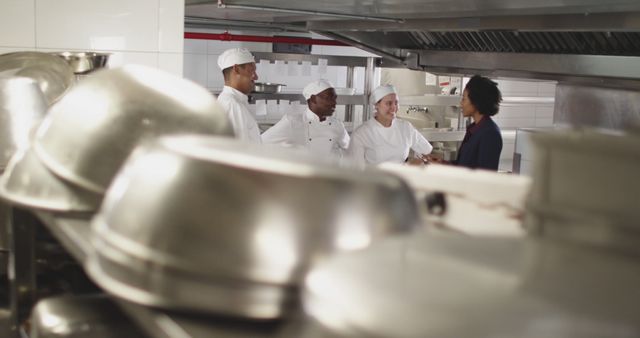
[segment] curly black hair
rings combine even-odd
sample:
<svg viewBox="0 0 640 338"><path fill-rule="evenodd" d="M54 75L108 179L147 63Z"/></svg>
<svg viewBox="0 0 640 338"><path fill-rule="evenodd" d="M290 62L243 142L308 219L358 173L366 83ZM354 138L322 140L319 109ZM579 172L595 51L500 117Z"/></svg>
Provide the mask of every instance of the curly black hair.
<svg viewBox="0 0 640 338"><path fill-rule="evenodd" d="M500 103L502 100L502 96L500 91L497 86L497 83L485 77L478 75L474 75L465 86L468 97L471 102L482 115L492 116L498 114Z"/></svg>

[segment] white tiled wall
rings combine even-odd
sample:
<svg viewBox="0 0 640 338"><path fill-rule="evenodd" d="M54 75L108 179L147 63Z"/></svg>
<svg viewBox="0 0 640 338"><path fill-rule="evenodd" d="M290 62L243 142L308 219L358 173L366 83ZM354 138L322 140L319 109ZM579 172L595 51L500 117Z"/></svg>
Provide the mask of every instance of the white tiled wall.
<svg viewBox="0 0 640 338"><path fill-rule="evenodd" d="M493 118L500 127L503 132L503 148L500 161L500 170L511 171L513 162L514 144L515 135L514 130L518 128L549 127L553 126L553 118L554 104L552 100L548 103L505 103L501 104L500 112ZM547 99L555 97L555 82L541 81L530 81L508 80L500 79L496 80L504 98L514 97L527 98L532 98L532 102L537 98L545 98Z"/></svg>
<svg viewBox="0 0 640 338"><path fill-rule="evenodd" d="M163 69L182 77L183 66L184 0L123 0L97 1L75 0L0 0L0 53L24 50L51 51L74 50L112 52L109 67L130 63L142 64Z"/></svg>

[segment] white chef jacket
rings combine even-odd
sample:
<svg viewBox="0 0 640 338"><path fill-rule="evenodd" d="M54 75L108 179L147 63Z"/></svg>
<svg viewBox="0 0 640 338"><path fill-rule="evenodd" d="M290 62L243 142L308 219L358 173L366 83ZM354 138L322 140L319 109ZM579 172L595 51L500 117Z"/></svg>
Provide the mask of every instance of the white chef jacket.
<svg viewBox="0 0 640 338"><path fill-rule="evenodd" d="M374 118L359 126L352 134L348 152L350 158L358 165L363 166L366 164L379 164L385 162L404 163L409 154L409 150L413 149L415 153L423 155L429 154L432 149L431 144L415 129L411 123L397 118L393 119L390 127L385 127Z"/></svg>
<svg viewBox="0 0 640 338"><path fill-rule="evenodd" d="M288 114L282 117L280 121L262 134L262 142L280 144L285 146L305 148L315 155L334 155L338 157L342 156L343 151L347 149L350 139L343 123L338 119L332 116L327 117L321 122L318 116L307 107L302 114Z"/></svg>
<svg viewBox="0 0 640 338"><path fill-rule="evenodd" d="M217 99L227 113L233 127L236 137L242 140L248 140L252 142L260 143L261 141L259 128L255 119L249 110L248 103L248 96L234 88L228 86L224 86L222 92L219 94Z"/></svg>

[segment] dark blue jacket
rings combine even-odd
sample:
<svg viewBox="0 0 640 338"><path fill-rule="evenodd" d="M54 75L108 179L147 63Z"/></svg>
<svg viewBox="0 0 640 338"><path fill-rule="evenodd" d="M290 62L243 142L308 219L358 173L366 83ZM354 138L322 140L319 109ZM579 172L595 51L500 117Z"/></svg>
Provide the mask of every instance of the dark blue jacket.
<svg viewBox="0 0 640 338"><path fill-rule="evenodd" d="M473 123L467 127L467 132L459 150L457 160L453 163L460 166L472 168L485 169L493 170L497 171L499 163L500 154L503 146L502 139L499 127L495 123L489 116L484 116L482 120L477 124Z"/></svg>

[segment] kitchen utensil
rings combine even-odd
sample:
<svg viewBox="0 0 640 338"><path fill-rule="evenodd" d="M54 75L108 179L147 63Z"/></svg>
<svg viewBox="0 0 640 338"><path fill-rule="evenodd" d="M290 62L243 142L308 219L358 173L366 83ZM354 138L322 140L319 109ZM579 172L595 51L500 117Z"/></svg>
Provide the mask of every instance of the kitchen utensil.
<svg viewBox="0 0 640 338"><path fill-rule="evenodd" d="M35 81L28 78L13 77L9 78L0 78L0 171L4 170L4 168L13 154L19 149L24 149L28 146L32 131L40 122L44 117L47 107L43 94Z"/></svg>
<svg viewBox="0 0 640 338"><path fill-rule="evenodd" d="M50 108L49 113L39 129L33 146L40 160L55 174L72 183L87 190L101 194L106 190L115 174L131 151L138 143L162 135L191 133L233 135L232 128L226 114L207 90L194 83L156 69L135 65L98 72L78 83L65 97Z"/></svg>
<svg viewBox="0 0 640 338"><path fill-rule="evenodd" d="M144 335L121 311L109 298L103 295L84 295L82 296L61 296L46 298L38 302L32 311L30 337L35 338L130 338L144 337Z"/></svg>
<svg viewBox="0 0 640 338"><path fill-rule="evenodd" d="M0 178L0 197L10 202L24 207L50 211L67 212L86 212L96 210L103 196L79 188L64 181L48 170L39 160L32 150L22 150L15 154L8 166L6 171Z"/></svg>
<svg viewBox="0 0 640 338"><path fill-rule="evenodd" d="M268 83L260 83L258 82L254 84L254 90L251 92L255 93L270 94L279 93L285 85L284 84Z"/></svg>
<svg viewBox="0 0 640 338"><path fill-rule="evenodd" d="M110 53L86 52L63 52L54 54L64 59L70 65L73 70L74 74L85 74L93 71L98 69L106 67L109 59Z"/></svg>
<svg viewBox="0 0 640 338"><path fill-rule="evenodd" d="M92 225L95 251L89 257L89 271L95 282L110 292L126 299L144 304L265 319L282 317L295 295L294 289L311 263L332 252L362 249L380 238L409 231L419 223L416 203L410 189L397 177L376 171L358 171L337 167L301 152L274 146L248 144L232 139L193 136L165 138L136 150L109 190L102 206Z"/></svg>
<svg viewBox="0 0 640 338"><path fill-rule="evenodd" d="M45 97L47 104L51 105L62 97L67 90L74 82L74 76L71 68L65 61L58 57L47 53L35 52L14 52L0 55L0 73L9 76L27 77L32 79L37 82Z"/></svg>

